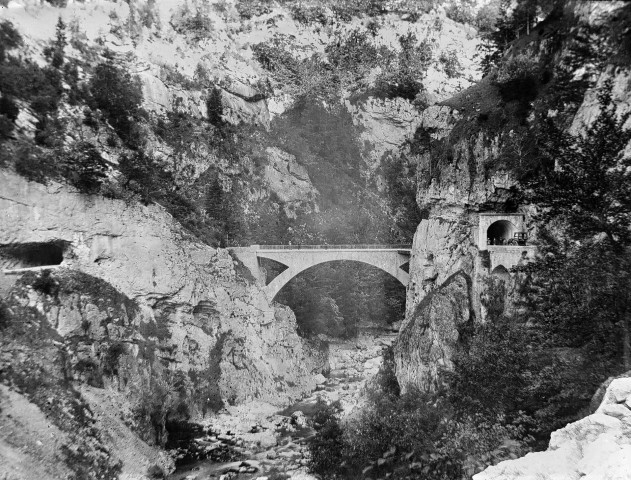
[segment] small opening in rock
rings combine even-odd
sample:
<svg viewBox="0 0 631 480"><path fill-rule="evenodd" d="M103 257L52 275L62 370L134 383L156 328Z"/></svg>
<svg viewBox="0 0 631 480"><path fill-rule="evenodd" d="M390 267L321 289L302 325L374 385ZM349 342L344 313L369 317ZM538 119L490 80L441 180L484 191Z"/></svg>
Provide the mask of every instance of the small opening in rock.
<svg viewBox="0 0 631 480"><path fill-rule="evenodd" d="M64 258L64 253L69 243L62 241L54 241L52 242L43 242L21 243L0 246L0 258L2 258L5 268L22 268L44 266L52 266L61 264Z"/></svg>

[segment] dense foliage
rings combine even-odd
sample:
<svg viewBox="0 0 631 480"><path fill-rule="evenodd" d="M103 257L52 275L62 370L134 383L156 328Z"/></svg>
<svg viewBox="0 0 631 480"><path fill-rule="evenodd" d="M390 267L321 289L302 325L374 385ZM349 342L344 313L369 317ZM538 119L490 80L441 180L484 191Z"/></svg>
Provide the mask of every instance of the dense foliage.
<svg viewBox="0 0 631 480"><path fill-rule="evenodd" d="M523 453L524 430L517 424L507 424L501 414L487 417L477 414L459 412L445 392L426 393L412 390L400 395L393 369L392 351L386 351L384 366L369 389L367 406L342 424L334 406L321 406L314 420L316 436L309 446L312 456L311 469L327 478L363 478L367 476L398 478L422 477L436 479L456 479L469 478L490 463L517 456Z"/></svg>
<svg viewBox="0 0 631 480"><path fill-rule="evenodd" d="M619 116L611 99L611 84L607 83L599 92L600 113L593 123L577 136L550 125L546 139L542 144L541 155L546 159L549 170L530 183L525 195L540 207L539 223L543 233L545 258L533 266L537 279L530 294L539 322L555 333L555 337L565 344L576 347L588 347L598 353L594 358L604 362L611 361L626 369L631 368L630 320L629 313L631 305L627 287L630 273L627 253L631 245L631 191L629 174L631 162L624 152L631 138L631 131L624 127L629 115Z"/></svg>
<svg viewBox="0 0 631 480"><path fill-rule="evenodd" d="M478 14L481 21L485 27L482 32L483 42L481 46L483 72L486 74L499 65L504 54L514 40L531 33L532 29L542 18L551 13L554 8L562 8L562 2L552 2L544 0L519 0L514 6L510 0L502 0L488 6ZM489 23L494 19L494 25L490 28ZM485 16L490 20L484 20Z"/></svg>

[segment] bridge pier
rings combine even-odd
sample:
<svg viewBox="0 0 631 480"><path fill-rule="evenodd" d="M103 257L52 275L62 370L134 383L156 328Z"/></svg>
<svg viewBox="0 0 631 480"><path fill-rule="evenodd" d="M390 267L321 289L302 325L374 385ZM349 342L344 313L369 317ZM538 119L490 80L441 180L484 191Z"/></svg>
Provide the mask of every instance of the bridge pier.
<svg viewBox="0 0 631 480"><path fill-rule="evenodd" d="M264 287L266 282L265 275L260 265L257 253L259 246L257 245L253 245L249 247L237 247L229 248L230 253L240 261L251 273L254 278L257 285Z"/></svg>

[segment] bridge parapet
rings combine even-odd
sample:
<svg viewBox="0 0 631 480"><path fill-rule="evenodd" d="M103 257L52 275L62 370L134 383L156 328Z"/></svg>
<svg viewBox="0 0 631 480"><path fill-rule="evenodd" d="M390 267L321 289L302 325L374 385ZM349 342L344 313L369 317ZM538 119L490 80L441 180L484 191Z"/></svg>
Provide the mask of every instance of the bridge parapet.
<svg viewBox="0 0 631 480"><path fill-rule="evenodd" d="M271 250L392 250L411 250L412 245L404 244L344 244L342 245L253 245L249 248L260 251Z"/></svg>

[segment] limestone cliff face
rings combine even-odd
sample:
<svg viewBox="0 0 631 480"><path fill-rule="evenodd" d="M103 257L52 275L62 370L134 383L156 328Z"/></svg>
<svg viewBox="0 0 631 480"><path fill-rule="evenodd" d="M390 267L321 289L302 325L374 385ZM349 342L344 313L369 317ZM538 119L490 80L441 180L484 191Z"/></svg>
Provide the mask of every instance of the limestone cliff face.
<svg viewBox="0 0 631 480"><path fill-rule="evenodd" d="M527 160L536 139L528 136L529 129L535 128L540 118L562 118L562 122L571 132L577 133L598 115L597 92L607 79L613 80L612 98L620 114L629 110L629 66L621 66L611 51L605 49L599 69L590 64L572 74L577 78L591 78L591 87L581 93L584 99L571 108L557 100L556 89L545 87L539 79L537 95L522 101L521 105L501 89L493 74L483 79L474 86L437 105L427 108L418 119L418 128L415 134L418 180L417 203L427 217L417 227L410 264L410 283L408 287L405 326L416 323L453 325L452 312L441 317L438 312L427 311L419 317L419 309L429 294L458 271L471 278L472 292L469 309L476 322L484 322L486 318L485 301L487 286L493 283L491 263L484 249L478 248L479 230L479 213L512 211L524 216L523 228L527 231L530 242L536 243L536 234L529 222L531 207L524 205L517 207L511 203L511 188L518 185L522 166ZM623 7L622 2L568 2L561 17L546 23L538 33L522 39L508 52L507 57L526 55L542 70L554 71L555 66L567 62L571 43L586 31L599 31L604 24L616 18L612 13ZM415 346L425 350L422 354L406 351L402 344L398 350L397 362L402 365L408 357L429 358L429 348L433 344L426 329L418 328L418 334L427 338L415 342ZM419 375L397 374L404 387L409 378L415 378L414 383L432 385L431 367L419 365ZM446 341L445 356L449 356L451 339ZM510 278L507 292L511 291L515 278ZM512 308L508 297L504 308ZM419 382L415 376L429 377ZM558 34L556 43L549 39Z"/></svg>
<svg viewBox="0 0 631 480"><path fill-rule="evenodd" d="M401 329L394 348L396 372L399 383L406 389L415 388L424 391L433 389L438 372L442 369L451 367L451 359L458 346L460 328L472 320L470 299L471 291L471 280L466 274L459 272L451 277L438 288L429 293L416 308L407 324Z"/></svg>
<svg viewBox="0 0 631 480"><path fill-rule="evenodd" d="M39 53L43 44L54 37L57 17L61 16L68 25L70 44L66 50L67 56L91 62L95 60L74 47L81 44L94 54L107 49L128 62L128 70L142 83L143 108L157 115L179 112L201 119L208 118L207 98L217 91L223 119L233 125L253 125L267 129L275 118L281 116L292 106L294 98L280 86L272 86L268 73L255 58L253 46L269 41L278 35L291 38L296 55L303 57L322 53L327 45L354 29L365 29L366 18L354 18L341 26L329 10L329 22L325 25L315 22L305 24L294 19L289 8L273 4L253 15L240 15L236 0L187 3L181 0L120 2L101 0L70 2L63 8L54 8L29 0L17 0L1 14L16 25L31 51ZM397 36L408 32L416 35L419 42L427 40L431 44L433 58L424 79L427 103L434 104L473 84L479 75L474 57L479 39L474 28L459 24L447 18L440 7L412 22L395 13L383 15L373 41L396 52L400 48ZM366 176L373 176L385 154L397 153L418 127L418 107L403 99L381 99L370 96L356 101L343 100L361 134L363 169ZM300 207L311 211L310 184L300 189L304 198L284 200L286 189L274 176L265 185L265 193L259 188L253 189L252 204L272 193L278 195L290 210ZM212 164L228 175L231 169L202 146L195 153L179 159L180 168L192 168L196 177ZM171 148L158 138L151 138L150 149L164 160L171 159ZM458 71L449 73L439 58L453 54L458 56ZM373 84L377 72L372 72L363 82ZM274 168L274 155L267 166Z"/></svg>
<svg viewBox="0 0 631 480"><path fill-rule="evenodd" d="M562 478L570 480L624 479L629 478L629 465L631 465L631 377L615 379L607 389L604 399L595 413L552 433L548 449L542 452L529 453L524 457L499 463L474 476L473 480L506 480L532 478L543 480Z"/></svg>
<svg viewBox="0 0 631 480"><path fill-rule="evenodd" d="M61 272L81 272L106 282L113 291L134 301L140 311L133 316L123 308L114 315L111 311L114 306L99 301L99 292L91 290L75 280L75 292L71 289L54 304L25 292L23 301L40 304L54 327L66 339L83 334L97 344L105 339L128 341L134 328L161 322L170 337L161 340L161 356L173 369L188 372L206 372L215 368L221 400L238 403L256 398L282 405L315 387L313 375L324 368L322 360L297 334L294 314L287 309L273 306L260 289L236 274L234 261L226 251L209 247L194 240L158 205L146 206L98 197L81 196L58 184L43 185L30 182L4 170L0 174L3 187L0 203L4 213L1 245L39 244L44 248L54 242L62 242L65 246ZM116 317L121 321L110 326L106 320ZM77 351L77 355L86 354L85 345ZM138 348L134 347L129 354L138 356Z"/></svg>

